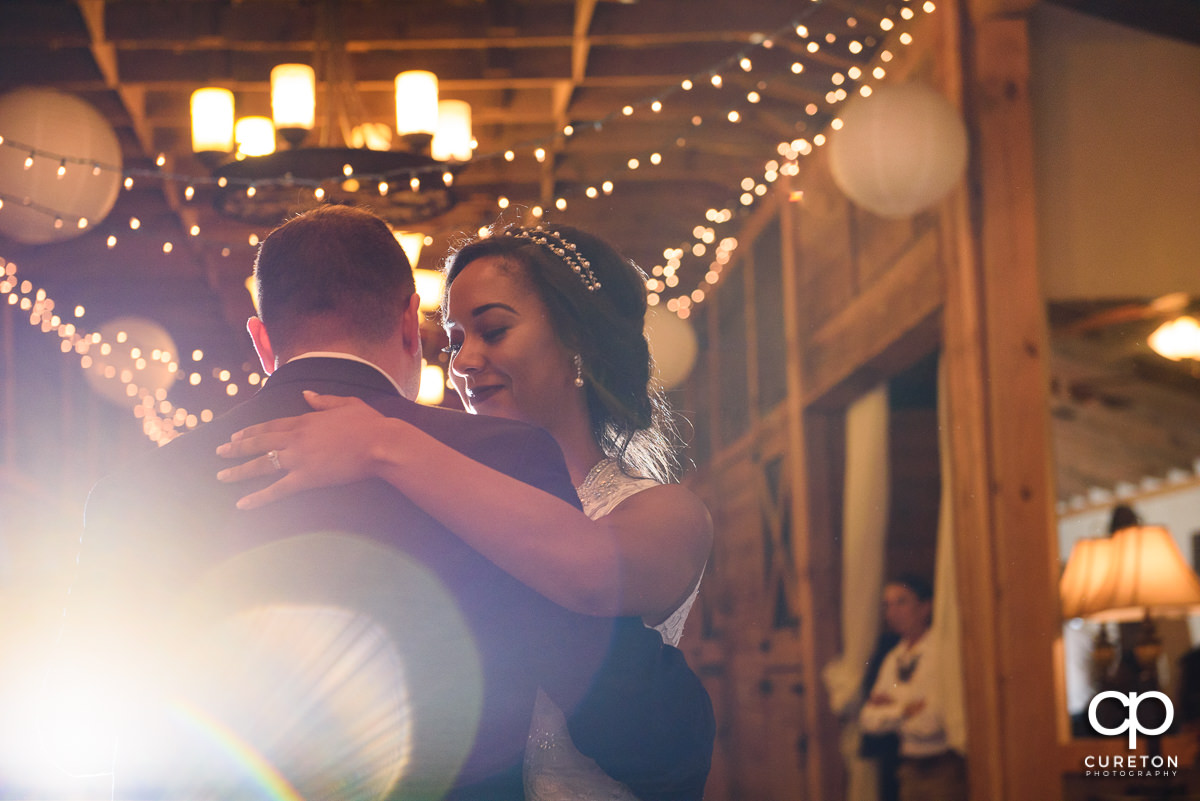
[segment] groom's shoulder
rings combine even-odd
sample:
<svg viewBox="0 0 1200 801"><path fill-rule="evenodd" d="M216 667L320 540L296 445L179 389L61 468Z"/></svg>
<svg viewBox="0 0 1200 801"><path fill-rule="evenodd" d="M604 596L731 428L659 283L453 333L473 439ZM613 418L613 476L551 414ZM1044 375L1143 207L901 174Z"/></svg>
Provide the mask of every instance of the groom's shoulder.
<svg viewBox="0 0 1200 801"><path fill-rule="evenodd" d="M389 416L403 419L443 442L457 449L495 445L517 445L536 449L543 448L557 451L558 447L553 438L542 429L527 423L503 418L472 414L454 409L421 405L399 398L393 398L388 403L375 406L378 410Z"/></svg>
<svg viewBox="0 0 1200 801"><path fill-rule="evenodd" d="M438 407L423 406L398 398L381 405L371 404L383 414L403 419L452 448L475 460L524 482L543 489L573 504L578 504L578 499L568 473L563 455L556 441L543 429L523 422Z"/></svg>

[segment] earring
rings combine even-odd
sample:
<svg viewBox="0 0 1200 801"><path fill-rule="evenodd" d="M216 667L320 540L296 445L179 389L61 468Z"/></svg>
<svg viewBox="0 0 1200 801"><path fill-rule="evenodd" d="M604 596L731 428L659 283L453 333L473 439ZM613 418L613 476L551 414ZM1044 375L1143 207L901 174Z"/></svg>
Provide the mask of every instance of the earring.
<svg viewBox="0 0 1200 801"><path fill-rule="evenodd" d="M581 355L577 353L574 355L573 359L577 374L574 380L575 387L582 388L585 384L583 376L583 364Z"/></svg>

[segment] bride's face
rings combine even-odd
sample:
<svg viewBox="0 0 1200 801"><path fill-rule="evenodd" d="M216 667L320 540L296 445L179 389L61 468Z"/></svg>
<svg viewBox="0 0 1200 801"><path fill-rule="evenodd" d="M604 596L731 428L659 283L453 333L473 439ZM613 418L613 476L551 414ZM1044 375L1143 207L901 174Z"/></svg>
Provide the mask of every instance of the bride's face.
<svg viewBox="0 0 1200 801"><path fill-rule="evenodd" d="M546 309L540 298L525 285L517 271L521 269L495 257L483 257L468 264L455 278L448 293L446 329L450 342L450 378L469 412L521 420L555 432L565 415L578 407L582 394L574 385L575 372L572 353L562 346L553 329Z"/></svg>

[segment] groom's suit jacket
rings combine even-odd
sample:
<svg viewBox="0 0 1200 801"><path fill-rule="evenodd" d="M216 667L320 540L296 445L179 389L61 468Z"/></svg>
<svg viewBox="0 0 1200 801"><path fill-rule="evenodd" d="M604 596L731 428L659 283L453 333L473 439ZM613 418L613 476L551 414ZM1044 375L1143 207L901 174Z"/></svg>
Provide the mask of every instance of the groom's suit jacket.
<svg viewBox="0 0 1200 801"><path fill-rule="evenodd" d="M88 499L78 590L69 605L67 631L95 647L194 648L224 621L267 608L336 608L365 616L394 652L404 687L376 688L384 699L404 696L406 712L392 718L409 727L396 775L416 775L458 748L465 753L449 793L456 798L521 799L520 767L536 691L540 686L566 711L577 746L645 799L700 799L711 755L713 723L709 698L680 655L635 619L608 619L572 614L525 587L472 550L390 485L376 479L307 491L254 511L238 511L235 500L271 479L225 486L214 475L231 463L215 455L215 448L248 424L309 412L301 390L361 398L385 415L407 420L446 444L481 462L578 505L557 444L545 433L521 423L420 406L401 397L383 374L369 365L345 359L312 356L281 366L256 395L228 413L157 450L132 468L101 481ZM435 783L415 788L402 777L391 793L395 798L441 794ZM131 796L162 791L131 776L124 780L118 758L119 790ZM387 715L363 721L363 750L379 743L368 728L386 727ZM150 609L156 620L128 633L130 615ZM313 634L316 664L330 647L330 637ZM472 487L461 486L462 504L471 504ZM339 726L357 726L338 709ZM291 752L274 742L272 754ZM270 734L286 741L287 730Z"/></svg>

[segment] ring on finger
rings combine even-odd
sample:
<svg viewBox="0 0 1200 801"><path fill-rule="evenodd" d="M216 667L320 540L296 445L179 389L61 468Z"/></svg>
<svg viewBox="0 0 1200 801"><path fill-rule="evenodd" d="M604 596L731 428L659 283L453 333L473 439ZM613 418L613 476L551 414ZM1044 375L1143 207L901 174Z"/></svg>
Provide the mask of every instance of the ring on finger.
<svg viewBox="0 0 1200 801"><path fill-rule="evenodd" d="M266 453L266 456L275 470L279 471L283 469L279 458L279 452L275 448Z"/></svg>

